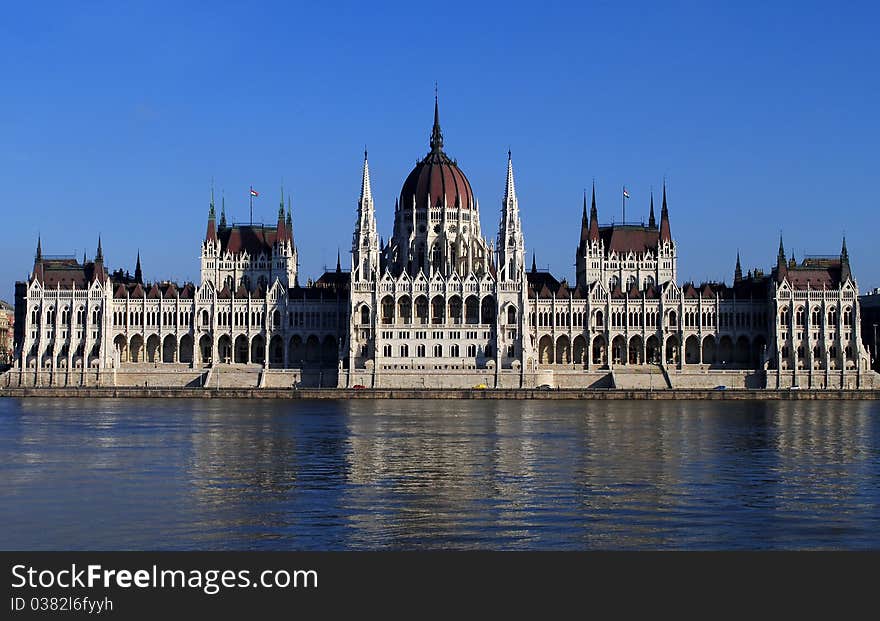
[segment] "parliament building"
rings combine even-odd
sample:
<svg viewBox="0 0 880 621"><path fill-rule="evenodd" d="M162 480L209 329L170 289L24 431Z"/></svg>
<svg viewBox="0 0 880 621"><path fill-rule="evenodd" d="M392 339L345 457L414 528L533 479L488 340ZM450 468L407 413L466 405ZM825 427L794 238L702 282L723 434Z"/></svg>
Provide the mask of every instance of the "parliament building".
<svg viewBox="0 0 880 621"><path fill-rule="evenodd" d="M577 238L571 238L577 272L571 281L528 264L511 155L496 236L483 235L477 199L465 173L446 152L436 99L428 152L406 177L394 206L394 223L386 242L380 240L366 152L351 246L351 269L327 271L315 281L301 282L290 206L281 199L275 224L229 223L222 203L219 218L212 198L202 242L199 283L144 282L139 256L134 274L107 268L100 239L93 259L45 256L39 239L30 278L16 284L14 367L0 379L3 385L410 388L685 388L874 388L876 379L861 337L858 290L844 239L839 256L787 257L781 238L773 267L743 273L738 255L731 284L680 282L665 183L657 219L652 195L646 223L600 224L595 192L584 198ZM526 205L526 217L538 217Z"/></svg>

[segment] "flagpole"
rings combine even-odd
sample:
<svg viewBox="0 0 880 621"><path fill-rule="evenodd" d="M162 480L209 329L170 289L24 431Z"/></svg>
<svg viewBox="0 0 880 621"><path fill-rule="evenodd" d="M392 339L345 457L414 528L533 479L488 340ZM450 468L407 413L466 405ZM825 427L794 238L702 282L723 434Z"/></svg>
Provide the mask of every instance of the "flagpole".
<svg viewBox="0 0 880 621"><path fill-rule="evenodd" d="M253 222L253 189L251 184L249 194L250 216L250 223L252 226Z"/></svg>
<svg viewBox="0 0 880 621"><path fill-rule="evenodd" d="M625 209L626 193L625 186L623 186L622 198L623 208L623 220L622 224L625 225L626 223L625 213Z"/></svg>

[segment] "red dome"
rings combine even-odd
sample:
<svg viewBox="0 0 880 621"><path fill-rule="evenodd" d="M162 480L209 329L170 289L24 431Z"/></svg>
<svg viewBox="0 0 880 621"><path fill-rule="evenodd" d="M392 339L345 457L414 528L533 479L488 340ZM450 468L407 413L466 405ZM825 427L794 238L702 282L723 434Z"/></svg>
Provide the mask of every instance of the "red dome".
<svg viewBox="0 0 880 621"><path fill-rule="evenodd" d="M403 184L400 197L400 208L408 208L412 206L414 197L417 209L424 209L429 204L434 207L446 205L451 208L458 206L465 209L476 208L471 185L457 164L443 152L443 137L440 129L438 108L436 98L434 124L430 142L431 150L425 158L416 165Z"/></svg>
<svg viewBox="0 0 880 621"><path fill-rule="evenodd" d="M400 203L401 208L411 208L414 196L417 209L423 209L429 204L434 207L446 205L451 208L458 206L467 209L472 209L474 205L473 193L469 181L456 164L441 151L431 153L416 165L405 181L401 190Z"/></svg>

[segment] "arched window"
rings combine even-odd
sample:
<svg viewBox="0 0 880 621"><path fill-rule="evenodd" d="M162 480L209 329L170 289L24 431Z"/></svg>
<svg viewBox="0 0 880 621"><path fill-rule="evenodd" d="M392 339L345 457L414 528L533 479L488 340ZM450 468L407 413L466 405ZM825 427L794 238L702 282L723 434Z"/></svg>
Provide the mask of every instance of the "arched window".
<svg viewBox="0 0 880 621"><path fill-rule="evenodd" d="M361 307L360 320L361 324L370 324L370 310L368 306L364 305Z"/></svg>
<svg viewBox="0 0 880 621"><path fill-rule="evenodd" d="M618 276L614 275L616 276L612 276L609 280L609 291L613 291L617 286L620 282Z"/></svg>
<svg viewBox="0 0 880 621"><path fill-rule="evenodd" d="M517 309L512 305L508 307L507 314L507 324L516 324Z"/></svg>

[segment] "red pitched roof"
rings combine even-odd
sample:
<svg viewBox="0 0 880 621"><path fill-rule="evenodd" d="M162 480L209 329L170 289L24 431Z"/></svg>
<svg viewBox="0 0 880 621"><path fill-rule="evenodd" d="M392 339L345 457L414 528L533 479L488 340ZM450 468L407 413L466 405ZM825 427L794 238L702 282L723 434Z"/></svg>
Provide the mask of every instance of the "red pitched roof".
<svg viewBox="0 0 880 621"><path fill-rule="evenodd" d="M45 258L35 262L33 276L44 288L55 288L70 289L75 287L79 289L86 289L96 279L103 283L106 276L103 265L90 262L82 264L74 258Z"/></svg>
<svg viewBox="0 0 880 621"><path fill-rule="evenodd" d="M278 237L277 227L260 224L248 225L240 225L236 224L229 228L221 228L218 235L221 243L221 252L228 251L232 253L237 253L245 251L253 257L262 253L268 256L272 254L272 249Z"/></svg>
<svg viewBox="0 0 880 621"><path fill-rule="evenodd" d="M631 252L638 254L645 254L648 250L656 251L658 246L659 232L654 228L635 225L612 225L600 228L600 236L604 244L606 252L613 252L620 254Z"/></svg>

